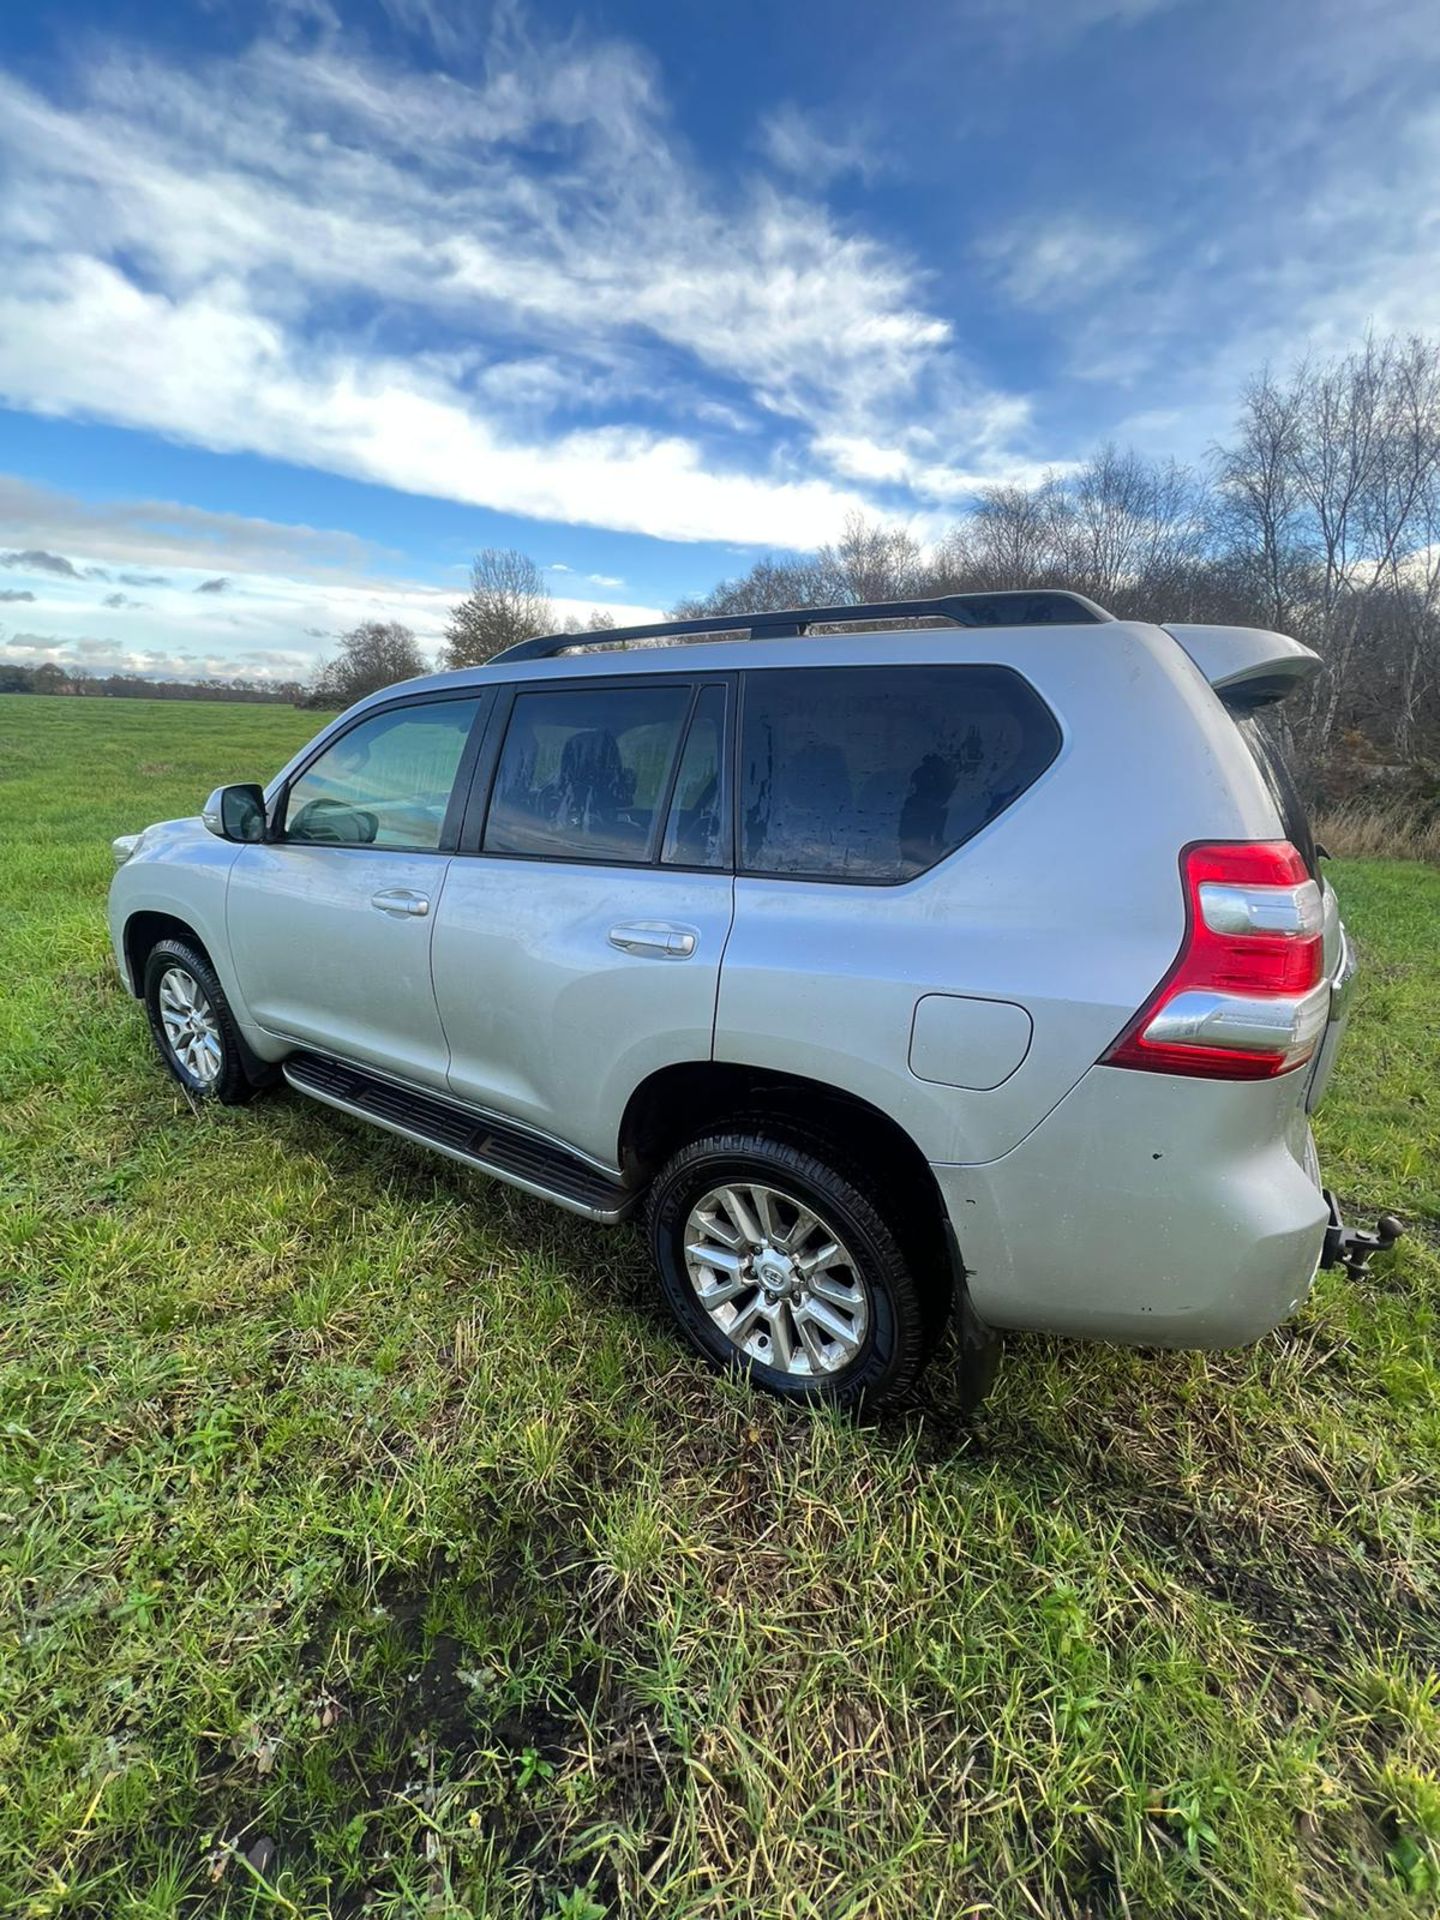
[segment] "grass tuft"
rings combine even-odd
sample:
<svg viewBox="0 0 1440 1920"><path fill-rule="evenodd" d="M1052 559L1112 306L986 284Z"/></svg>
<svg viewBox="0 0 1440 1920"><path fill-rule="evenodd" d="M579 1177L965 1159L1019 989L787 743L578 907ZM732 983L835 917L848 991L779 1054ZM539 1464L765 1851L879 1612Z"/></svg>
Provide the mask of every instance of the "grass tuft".
<svg viewBox="0 0 1440 1920"><path fill-rule="evenodd" d="M1440 816L1426 817L1415 802L1350 801L1334 806L1315 818L1316 839L1337 859L1411 859L1440 865Z"/></svg>

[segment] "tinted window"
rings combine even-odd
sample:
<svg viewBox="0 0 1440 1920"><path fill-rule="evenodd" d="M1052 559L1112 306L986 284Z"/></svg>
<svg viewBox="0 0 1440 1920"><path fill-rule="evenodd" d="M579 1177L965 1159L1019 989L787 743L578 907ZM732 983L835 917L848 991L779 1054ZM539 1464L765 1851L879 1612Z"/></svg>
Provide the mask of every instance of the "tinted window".
<svg viewBox="0 0 1440 1920"><path fill-rule="evenodd" d="M416 850L437 849L457 768L480 703L477 699L427 703L394 709L355 725L313 762L290 787L286 811L286 839L315 844L364 844Z"/></svg>
<svg viewBox="0 0 1440 1920"><path fill-rule="evenodd" d="M728 865L728 782L723 761L725 692L721 685L704 688L697 701L680 764L666 830L662 856L664 863L695 867L712 867Z"/></svg>
<svg viewBox="0 0 1440 1920"><path fill-rule="evenodd" d="M746 679L742 740L742 864L750 871L862 880L903 881L933 865L1006 808L1037 778L1059 748L1059 728L1034 691L1015 674L993 667L939 666L755 672Z"/></svg>
<svg viewBox="0 0 1440 1920"><path fill-rule="evenodd" d="M659 816L693 689L682 683L663 687L570 688L519 694L515 700L497 773L484 838L484 851L580 859L648 861L653 855Z"/></svg>
<svg viewBox="0 0 1440 1920"><path fill-rule="evenodd" d="M1249 715L1238 719L1236 723L1250 750L1279 814L1286 837L1301 855L1307 870L1318 879L1319 865L1312 829L1282 747L1269 725L1257 715Z"/></svg>

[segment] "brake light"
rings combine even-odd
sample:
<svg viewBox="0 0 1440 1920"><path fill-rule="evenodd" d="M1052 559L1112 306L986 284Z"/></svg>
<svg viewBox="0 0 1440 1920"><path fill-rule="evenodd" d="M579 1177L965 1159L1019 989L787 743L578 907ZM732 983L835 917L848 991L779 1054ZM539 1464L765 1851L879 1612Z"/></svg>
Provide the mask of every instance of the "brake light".
<svg viewBox="0 0 1440 1920"><path fill-rule="evenodd" d="M1187 932L1176 960L1147 1003L1101 1059L1103 1064L1156 1072L1231 1079L1268 1079L1303 1065L1313 1054L1328 1019L1329 991L1324 979L1322 897L1297 851L1288 841L1194 845L1182 852L1181 870L1187 905Z"/></svg>

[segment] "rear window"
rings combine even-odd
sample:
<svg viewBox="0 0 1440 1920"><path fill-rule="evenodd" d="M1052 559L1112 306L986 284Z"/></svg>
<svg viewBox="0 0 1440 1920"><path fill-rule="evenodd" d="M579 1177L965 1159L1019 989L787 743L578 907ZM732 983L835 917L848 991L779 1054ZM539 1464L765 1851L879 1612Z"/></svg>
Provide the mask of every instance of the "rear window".
<svg viewBox="0 0 1440 1920"><path fill-rule="evenodd" d="M1013 803L1049 764L1061 744L1058 724L1033 689L1009 669L985 666L911 666L752 672L746 676L742 730L741 779L742 870L761 874L891 883L911 879L948 855Z"/></svg>
<svg viewBox="0 0 1440 1920"><path fill-rule="evenodd" d="M1312 877L1319 878L1318 856L1310 821L1291 772L1284 750L1272 727L1258 715L1236 716L1236 725L1248 746L1280 816L1285 835L1299 853Z"/></svg>

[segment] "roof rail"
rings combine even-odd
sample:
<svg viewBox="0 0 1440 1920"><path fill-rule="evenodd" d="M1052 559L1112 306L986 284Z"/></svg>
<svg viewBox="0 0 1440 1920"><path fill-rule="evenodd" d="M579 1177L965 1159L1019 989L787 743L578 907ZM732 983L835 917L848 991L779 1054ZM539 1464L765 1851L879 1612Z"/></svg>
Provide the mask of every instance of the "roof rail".
<svg viewBox="0 0 1440 1920"><path fill-rule="evenodd" d="M642 640L680 638L693 635L748 633L751 638L797 637L812 627L938 617L967 628L1101 623L1114 617L1082 595L1064 589L1039 589L965 594L893 602L758 612L546 636L521 641L492 657L491 664L550 658L572 649Z"/></svg>

